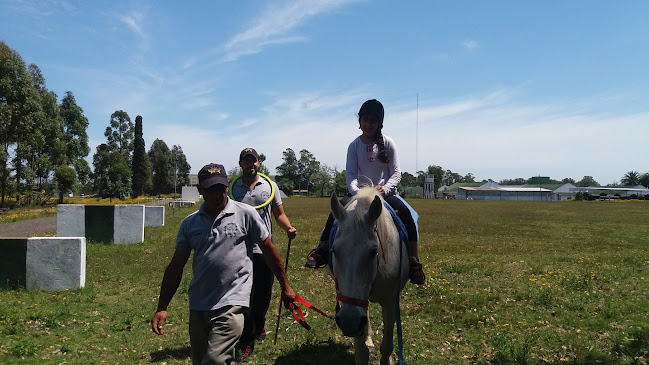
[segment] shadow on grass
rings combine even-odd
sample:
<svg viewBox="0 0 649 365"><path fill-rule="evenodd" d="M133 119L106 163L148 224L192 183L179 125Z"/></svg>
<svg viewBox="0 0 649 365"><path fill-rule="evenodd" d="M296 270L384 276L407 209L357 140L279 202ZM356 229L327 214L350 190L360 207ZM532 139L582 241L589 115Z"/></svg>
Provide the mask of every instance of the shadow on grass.
<svg viewBox="0 0 649 365"><path fill-rule="evenodd" d="M154 363L159 362L163 362L170 359L185 359L190 358L191 354L191 349L188 345L184 347L174 348L170 348L158 351L151 352L151 362Z"/></svg>
<svg viewBox="0 0 649 365"><path fill-rule="evenodd" d="M354 358L350 351L354 352L351 345L337 343L330 339L329 340L316 343L305 343L290 351L286 354L278 357L273 365L319 364L320 365L341 365L354 364Z"/></svg>

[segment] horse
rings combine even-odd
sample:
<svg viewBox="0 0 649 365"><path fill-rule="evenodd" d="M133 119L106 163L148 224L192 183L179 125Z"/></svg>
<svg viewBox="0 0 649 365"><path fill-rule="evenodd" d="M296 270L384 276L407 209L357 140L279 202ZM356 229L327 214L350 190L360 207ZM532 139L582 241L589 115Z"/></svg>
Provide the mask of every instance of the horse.
<svg viewBox="0 0 649 365"><path fill-rule="evenodd" d="M368 302L379 303L382 309L383 335L380 347L381 356L380 365L392 364L393 334L400 293L407 281L409 266L407 247L401 242L398 230L388 209L384 207L384 202L380 194L374 187L364 187L352 198L344 208L334 193L331 197L331 211L334 218L339 222L332 245L329 269L335 281L338 301L342 303L335 317L336 323L346 337L354 337L355 365L368 364L370 352L374 346L371 337L371 327L368 315Z"/></svg>

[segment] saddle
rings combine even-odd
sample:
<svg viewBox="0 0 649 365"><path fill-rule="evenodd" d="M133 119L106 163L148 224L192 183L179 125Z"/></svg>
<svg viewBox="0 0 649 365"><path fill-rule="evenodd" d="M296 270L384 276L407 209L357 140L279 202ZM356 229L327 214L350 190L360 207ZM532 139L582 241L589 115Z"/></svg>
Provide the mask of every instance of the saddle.
<svg viewBox="0 0 649 365"><path fill-rule="evenodd" d="M409 255L410 251L407 229L392 207L388 203L384 201L384 207L388 210L399 233L400 240L402 244L404 244ZM337 220L334 220L330 233L328 241L329 250L328 259L328 263L331 267L332 260L331 259L333 244L335 236L338 226ZM411 206L402 199L402 200L410 210L416 225L417 225L418 215Z"/></svg>

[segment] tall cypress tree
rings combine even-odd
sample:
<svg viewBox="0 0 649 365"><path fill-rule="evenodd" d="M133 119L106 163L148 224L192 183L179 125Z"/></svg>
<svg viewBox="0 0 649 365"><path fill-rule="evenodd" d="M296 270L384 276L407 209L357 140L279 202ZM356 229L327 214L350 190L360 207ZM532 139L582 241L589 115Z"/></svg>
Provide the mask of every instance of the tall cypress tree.
<svg viewBox="0 0 649 365"><path fill-rule="evenodd" d="M145 148L145 142L143 138L142 117L138 115L135 121L135 130L134 149L132 165L132 196L137 197L141 195L146 191L151 189L152 181L151 177L152 173L152 169L151 162Z"/></svg>

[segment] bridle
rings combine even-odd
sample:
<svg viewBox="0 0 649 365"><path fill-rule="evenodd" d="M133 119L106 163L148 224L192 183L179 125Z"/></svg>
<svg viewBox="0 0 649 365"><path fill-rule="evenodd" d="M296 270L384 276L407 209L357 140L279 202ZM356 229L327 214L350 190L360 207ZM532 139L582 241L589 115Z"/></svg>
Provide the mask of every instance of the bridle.
<svg viewBox="0 0 649 365"><path fill-rule="evenodd" d="M331 269L334 279L337 296L336 311L337 313L340 309L340 303L343 303L361 307L367 309L369 305L369 299L362 299L351 297L341 294L337 278L333 273L333 268ZM375 232L377 236L384 263L386 262L385 251L382 242L381 238L378 232L375 227ZM379 261L377 258L377 271L379 266ZM372 288L370 290L370 296L372 292L374 283L372 284Z"/></svg>

